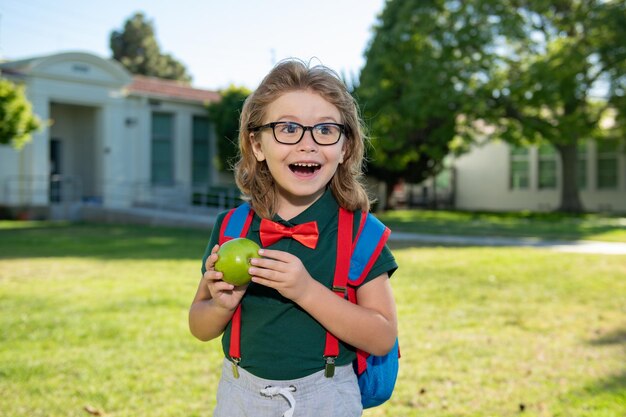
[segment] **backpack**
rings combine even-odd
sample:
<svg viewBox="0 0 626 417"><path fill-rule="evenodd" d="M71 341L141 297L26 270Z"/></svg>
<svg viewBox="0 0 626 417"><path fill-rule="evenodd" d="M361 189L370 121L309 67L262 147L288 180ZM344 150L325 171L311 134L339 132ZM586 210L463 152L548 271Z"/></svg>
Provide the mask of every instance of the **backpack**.
<svg viewBox="0 0 626 417"><path fill-rule="evenodd" d="M353 213L340 207L338 232L337 259L332 290L340 297L347 298L350 302L357 303L356 290L366 277L386 243L390 230L371 214L363 212L355 240L352 242L353 228ZM382 404L391 397L397 377L400 353L397 339L390 353L383 356L376 356L357 349L357 357L353 364L358 380L363 408L370 408ZM254 215L249 203L245 203L231 210L225 216L220 229L219 240L220 245L231 239L246 236ZM238 305L232 319L229 355L232 362L234 376L238 376L237 366L241 359L240 339L241 329L241 305ZM334 362L339 353L339 345L336 337L327 331L324 350L325 376L332 377L334 373Z"/></svg>

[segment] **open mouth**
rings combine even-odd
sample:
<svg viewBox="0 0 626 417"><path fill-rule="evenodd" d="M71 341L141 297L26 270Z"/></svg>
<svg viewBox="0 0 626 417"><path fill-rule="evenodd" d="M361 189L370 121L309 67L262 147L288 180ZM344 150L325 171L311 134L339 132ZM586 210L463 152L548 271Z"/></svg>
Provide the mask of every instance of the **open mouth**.
<svg viewBox="0 0 626 417"><path fill-rule="evenodd" d="M298 175L311 175L318 171L321 167L321 165L316 163L295 163L289 165L289 169L293 172Z"/></svg>

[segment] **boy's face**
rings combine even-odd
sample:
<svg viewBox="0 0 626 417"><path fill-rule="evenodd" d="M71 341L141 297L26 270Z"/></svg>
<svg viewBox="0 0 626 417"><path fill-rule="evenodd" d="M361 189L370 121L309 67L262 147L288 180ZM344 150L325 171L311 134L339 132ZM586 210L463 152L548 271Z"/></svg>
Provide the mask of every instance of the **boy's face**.
<svg viewBox="0 0 626 417"><path fill-rule="evenodd" d="M310 130L306 131L299 143L291 145L279 143L274 138L272 129L268 128L250 135L254 155L258 161L265 161L274 179L279 197L279 213L286 207L308 207L323 194L327 185L335 173L339 164L343 162L345 150L343 133L335 145L319 145L314 141ZM321 123L342 123L340 111L318 94L309 90L299 90L283 94L268 106L264 123L279 122L295 122L305 126L311 126Z"/></svg>

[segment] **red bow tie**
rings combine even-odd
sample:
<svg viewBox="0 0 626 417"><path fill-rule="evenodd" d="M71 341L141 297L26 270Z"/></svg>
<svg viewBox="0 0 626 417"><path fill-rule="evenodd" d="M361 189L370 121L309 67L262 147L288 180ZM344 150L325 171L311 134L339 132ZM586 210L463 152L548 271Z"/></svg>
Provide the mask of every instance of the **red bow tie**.
<svg viewBox="0 0 626 417"><path fill-rule="evenodd" d="M285 226L267 219L262 219L260 226L260 238L264 248L277 242L284 237L289 237L312 249L316 248L319 235L317 224L315 221L309 222L291 227Z"/></svg>

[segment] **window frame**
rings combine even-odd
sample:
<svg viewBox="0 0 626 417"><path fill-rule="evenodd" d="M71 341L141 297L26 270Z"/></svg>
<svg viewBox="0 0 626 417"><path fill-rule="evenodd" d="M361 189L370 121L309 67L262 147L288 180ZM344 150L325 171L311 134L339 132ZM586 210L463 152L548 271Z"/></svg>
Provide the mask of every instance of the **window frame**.
<svg viewBox="0 0 626 417"><path fill-rule="evenodd" d="M549 144L542 144L537 147L537 188L540 190L556 190L559 186L559 163L558 154L555 148ZM550 181L545 182L546 178Z"/></svg>
<svg viewBox="0 0 626 417"><path fill-rule="evenodd" d="M528 147L512 145L509 152L509 190L526 190L530 189L530 182L531 178L530 173L530 151ZM526 167L521 170L516 168L521 164L522 164Z"/></svg>
<svg viewBox="0 0 626 417"><path fill-rule="evenodd" d="M174 113L160 111L151 113L151 129L150 133L151 137L150 143L151 147L150 154L150 179L152 185L161 186L172 186L175 182L175 151L174 147L175 117ZM168 148L167 152L168 158L163 162L157 161L156 154L156 145L164 145ZM167 132L161 131L159 126L155 125L159 117L165 117L169 123L169 128ZM157 171L166 168L166 174L162 175L163 171Z"/></svg>
<svg viewBox="0 0 626 417"><path fill-rule="evenodd" d="M595 175L596 187L599 190L617 190L619 185L619 152L618 143L607 140L598 140L596 143L596 177ZM611 169L606 167L607 162L611 162L613 166ZM611 181L610 183L602 182L603 178L606 182L607 177ZM609 147L613 149L602 148L605 146Z"/></svg>
<svg viewBox="0 0 626 417"><path fill-rule="evenodd" d="M192 128L191 131L192 139L191 154L191 182L193 186L204 185L208 185L211 180L210 170L211 162L211 149L210 145L211 137L211 124L210 120L207 116L193 115L191 123ZM198 130L196 125L200 122L206 123L206 137L202 137L201 133ZM198 178L201 172L203 178ZM206 149L206 153L202 152ZM203 156L205 159L199 157Z"/></svg>

